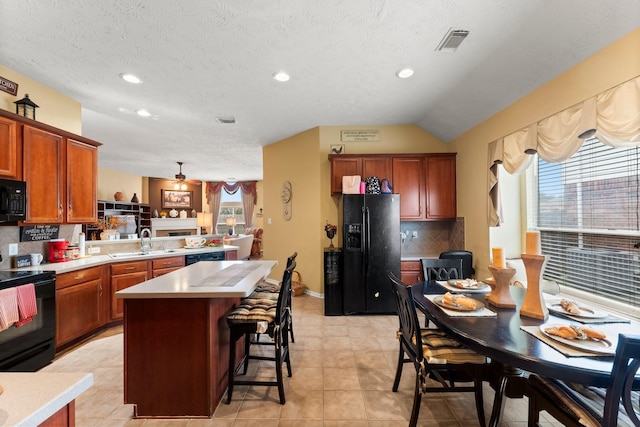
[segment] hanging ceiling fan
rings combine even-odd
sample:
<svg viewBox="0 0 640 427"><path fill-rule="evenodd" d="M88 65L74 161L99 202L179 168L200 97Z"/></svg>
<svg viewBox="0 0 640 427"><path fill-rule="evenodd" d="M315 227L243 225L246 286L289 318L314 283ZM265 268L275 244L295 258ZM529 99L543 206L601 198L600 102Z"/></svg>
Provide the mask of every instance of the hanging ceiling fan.
<svg viewBox="0 0 640 427"><path fill-rule="evenodd" d="M175 179L176 181L174 184L174 190L181 190L183 191L187 189L186 177L182 172L182 166L183 162L177 162L179 166L179 173L175 175Z"/></svg>

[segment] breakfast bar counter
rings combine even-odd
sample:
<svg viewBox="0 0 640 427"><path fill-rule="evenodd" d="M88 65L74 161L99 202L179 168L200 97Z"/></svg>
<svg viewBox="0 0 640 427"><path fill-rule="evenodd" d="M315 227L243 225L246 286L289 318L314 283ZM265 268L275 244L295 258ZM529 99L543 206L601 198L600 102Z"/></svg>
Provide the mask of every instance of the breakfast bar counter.
<svg viewBox="0 0 640 427"><path fill-rule="evenodd" d="M229 335L226 316L239 302L242 297L248 296L277 263L276 261L203 261L117 292L115 297L124 299L124 402L135 405L135 417L142 418L211 417L227 387L228 375ZM241 358L243 343L240 339L237 353Z"/></svg>

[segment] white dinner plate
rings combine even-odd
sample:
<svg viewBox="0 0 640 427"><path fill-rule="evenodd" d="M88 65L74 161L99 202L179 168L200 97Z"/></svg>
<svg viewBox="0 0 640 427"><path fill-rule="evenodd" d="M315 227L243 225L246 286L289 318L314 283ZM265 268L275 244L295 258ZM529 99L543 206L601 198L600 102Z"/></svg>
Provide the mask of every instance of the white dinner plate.
<svg viewBox="0 0 640 427"><path fill-rule="evenodd" d="M465 286L461 284L464 283L470 283L466 280L462 279L452 279L447 281L448 284L458 289L465 290L479 290L483 289L488 288L488 285L482 282L476 281L474 284Z"/></svg>
<svg viewBox="0 0 640 427"><path fill-rule="evenodd" d="M438 305L444 308L459 311L475 311L480 309L484 307L484 304L480 301L473 299L475 303L475 308L470 308L460 305L454 304L450 304L443 301L443 296L438 296L433 298L433 302Z"/></svg>
<svg viewBox="0 0 640 427"><path fill-rule="evenodd" d="M559 336L551 335L544 330L548 328L560 326L566 326L568 325L550 324L546 324L544 325L540 325L540 330L542 334L549 338L574 348L590 352L606 355L614 355L616 348L612 344L611 346L606 342L588 339L584 340L572 339L567 339Z"/></svg>
<svg viewBox="0 0 640 427"><path fill-rule="evenodd" d="M567 311L558 303L554 303L552 304L546 304L549 311L563 315L573 316L583 318L589 318L593 319L604 318L610 315L606 312L594 309L584 305L578 304L578 307L581 313L577 314L571 313Z"/></svg>

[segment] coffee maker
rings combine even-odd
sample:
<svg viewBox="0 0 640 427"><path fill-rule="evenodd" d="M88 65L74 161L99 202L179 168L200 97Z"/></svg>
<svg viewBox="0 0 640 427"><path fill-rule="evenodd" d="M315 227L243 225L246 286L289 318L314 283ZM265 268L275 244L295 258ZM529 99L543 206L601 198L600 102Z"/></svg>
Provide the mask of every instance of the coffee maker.
<svg viewBox="0 0 640 427"><path fill-rule="evenodd" d="M53 239L49 241L49 251L48 262L62 262L69 261L69 258L65 250L66 250L70 242L64 239Z"/></svg>

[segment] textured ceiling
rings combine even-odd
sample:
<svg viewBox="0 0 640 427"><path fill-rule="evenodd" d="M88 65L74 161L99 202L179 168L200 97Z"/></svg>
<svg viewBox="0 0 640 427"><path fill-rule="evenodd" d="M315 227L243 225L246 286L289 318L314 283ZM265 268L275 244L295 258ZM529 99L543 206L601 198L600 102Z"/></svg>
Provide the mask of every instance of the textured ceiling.
<svg viewBox="0 0 640 427"><path fill-rule="evenodd" d="M103 142L99 156L100 166L144 176L171 178L179 170L176 161L184 161L183 172L190 179L213 180L262 180L262 147L315 126L333 126L415 124L447 142L639 26L640 0L342 0L231 0L223 1L201 0L0 0L0 63L82 103L82 135ZM450 27L469 30L470 34L454 54L434 51ZM134 73L144 80L143 85L128 85L117 76L124 72ZM396 79L395 72L406 65L416 70L412 79ZM288 83L278 83L270 76L281 69L293 75ZM237 125L216 123L216 116L236 117ZM143 107L154 115L146 119L132 113Z"/></svg>

